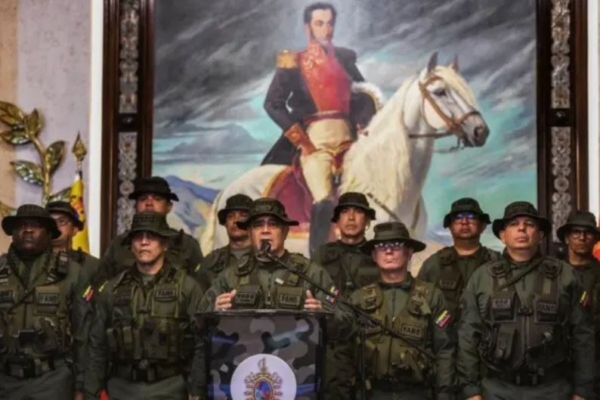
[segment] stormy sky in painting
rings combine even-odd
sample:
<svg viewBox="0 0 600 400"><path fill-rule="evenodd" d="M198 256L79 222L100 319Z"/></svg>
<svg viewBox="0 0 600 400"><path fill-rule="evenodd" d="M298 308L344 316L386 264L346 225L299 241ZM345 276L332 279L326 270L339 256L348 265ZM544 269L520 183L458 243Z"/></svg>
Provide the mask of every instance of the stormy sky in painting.
<svg viewBox="0 0 600 400"><path fill-rule="evenodd" d="M440 62L448 63L458 54L461 73L469 83L477 98L480 109L492 131L486 147L435 155L424 191L431 229L427 236L447 242L440 222L451 200L464 195L477 197L494 217L498 217L507 201L519 199L536 201L535 104L535 0L345 0L331 2L339 9L334 44L355 50L358 55L358 66L366 80L379 86L388 97L409 77L423 68L433 51L438 51ZM241 173L259 164L262 157L280 134L278 128L268 117L261 106L274 71L276 54L282 49L301 50L306 44L301 11L312 2L304 0L157 0L155 4L156 18L156 51L154 173L174 176L220 190ZM454 139L435 142L439 150L454 145Z"/></svg>

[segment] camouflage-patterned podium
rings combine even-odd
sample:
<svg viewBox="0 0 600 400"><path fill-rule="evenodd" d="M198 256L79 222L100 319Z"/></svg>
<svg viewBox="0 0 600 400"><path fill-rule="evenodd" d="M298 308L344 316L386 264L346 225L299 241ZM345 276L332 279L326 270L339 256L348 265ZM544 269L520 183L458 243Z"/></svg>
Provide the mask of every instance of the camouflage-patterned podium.
<svg viewBox="0 0 600 400"><path fill-rule="evenodd" d="M316 400L320 398L319 393L322 383L322 373L325 351L324 343L326 320L332 314L324 312L312 312L277 310L234 310L232 311L206 313L198 316L200 325L207 328L208 347L206 352L209 398L217 400L291 400L295 399Z"/></svg>

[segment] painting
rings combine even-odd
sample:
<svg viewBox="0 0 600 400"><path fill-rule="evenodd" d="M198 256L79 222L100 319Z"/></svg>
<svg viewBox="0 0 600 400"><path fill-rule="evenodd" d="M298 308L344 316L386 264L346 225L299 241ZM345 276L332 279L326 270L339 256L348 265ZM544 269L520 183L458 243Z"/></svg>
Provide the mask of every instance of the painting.
<svg viewBox="0 0 600 400"><path fill-rule="evenodd" d="M517 199L537 203L536 48L536 0L499 0L487 3L476 0L347 0L316 4L307 0L230 0L212 1L180 0L176 2L154 2L154 108L151 174L165 176L181 198L169 222L199 238L204 252L227 243L226 233L216 222L215 213L230 195L242 192L254 198L267 195L283 201L290 215L302 223L290 236L289 248L308 254L312 224L319 223L318 231L330 234L323 241L336 237L327 217L338 194L351 190L366 193L379 221L402 220L415 236L427 242L429 253L451 243L451 237L441 223L453 200L473 196L493 218L501 217L505 205ZM489 229L483 235L483 244L498 249L502 246Z"/></svg>

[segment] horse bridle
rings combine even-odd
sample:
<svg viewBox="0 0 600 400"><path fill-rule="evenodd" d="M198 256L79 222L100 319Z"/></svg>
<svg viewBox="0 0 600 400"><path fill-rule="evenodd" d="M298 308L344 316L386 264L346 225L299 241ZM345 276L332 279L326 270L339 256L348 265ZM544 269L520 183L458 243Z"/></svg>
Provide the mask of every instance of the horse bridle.
<svg viewBox="0 0 600 400"><path fill-rule="evenodd" d="M481 115L479 111L475 110L470 111L455 119L450 116L446 115L431 95L427 88L432 83L438 80L442 80L442 78L436 75L431 75L424 83L418 82L419 87L422 97L422 101L421 108L423 116L428 124L431 126L427 121L425 111L425 102L427 101L432 108L440 118L446 125L447 131L439 133L417 134L409 134L408 137L412 139L425 138L432 138L437 139L455 135L459 138L459 145L461 139L460 135L461 127L465 120L473 116Z"/></svg>

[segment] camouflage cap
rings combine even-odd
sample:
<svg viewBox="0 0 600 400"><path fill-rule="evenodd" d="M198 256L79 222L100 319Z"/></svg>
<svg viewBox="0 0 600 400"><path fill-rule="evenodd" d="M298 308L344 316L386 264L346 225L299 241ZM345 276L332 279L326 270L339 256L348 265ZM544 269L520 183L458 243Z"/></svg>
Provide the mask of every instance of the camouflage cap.
<svg viewBox="0 0 600 400"><path fill-rule="evenodd" d="M453 216L459 213L466 212L470 212L475 214L479 216L479 220L487 224L491 224L490 216L486 213L484 213L479 204L478 201L472 198L462 198L457 200L452 203L450 212L444 216L443 224L444 228L449 228Z"/></svg>
<svg viewBox="0 0 600 400"><path fill-rule="evenodd" d="M137 200L141 195L150 193L159 195L163 196L172 201L180 201L177 195L171 191L171 189L168 183L164 178L156 176L156 177L145 178L137 180L135 184L134 190L128 197L133 200Z"/></svg>
<svg viewBox="0 0 600 400"><path fill-rule="evenodd" d="M285 209L282 203L275 199L267 198L260 198L253 201L250 208L248 218L244 221L238 221L237 224L240 229L247 229L252 221L253 220L260 216L266 215L270 215L275 217L284 223L289 226L295 226L299 225L298 221L289 219L285 211Z"/></svg>
<svg viewBox="0 0 600 400"><path fill-rule="evenodd" d="M7 216L2 220L2 227L4 232L9 236L13 234L13 231L18 221L26 219L32 219L37 220L44 224L50 232L53 239L58 238L61 234L54 220L46 209L40 206L32 204L25 204L18 207L18 208L15 214Z"/></svg>
<svg viewBox="0 0 600 400"><path fill-rule="evenodd" d="M124 242L129 243L134 235L139 232L150 232L155 234L164 238L170 238L176 236L178 232L170 228L166 219L166 215L155 212L137 212L133 217L131 228L128 232Z"/></svg>
<svg viewBox="0 0 600 400"><path fill-rule="evenodd" d="M347 207L356 207L363 210L368 217L372 220L375 220L376 214L374 209L370 208L370 205L365 195L361 193L355 192L346 192L339 197L338 203L334 209L334 214L331 220L333 223L338 221L341 210Z"/></svg>
<svg viewBox="0 0 600 400"><path fill-rule="evenodd" d="M55 202L50 202L46 204L45 209L50 213L60 213L65 215L69 217L74 225L81 231L84 227L83 222L79 219L79 215L75 209L70 203L63 201L53 201Z"/></svg>
<svg viewBox="0 0 600 400"><path fill-rule="evenodd" d="M252 199L248 196L243 194L235 194L227 199L225 207L218 212L218 218L219 224L224 225L227 217L227 214L231 211L236 210L249 211L252 203Z"/></svg>
<svg viewBox="0 0 600 400"><path fill-rule="evenodd" d="M374 238L366 242L361 248L362 251L370 255L375 245L384 242L398 242L405 243L412 248L414 252L419 252L425 249L426 247L425 243L419 241L411 238L407 227L401 222L386 222L375 225L374 230Z"/></svg>
<svg viewBox="0 0 600 400"><path fill-rule="evenodd" d="M551 224L547 219L539 215L538 211L531 203L523 201L519 201L508 204L505 209L503 218L494 220L492 226L493 233L499 238L500 232L504 229L507 222L519 216L526 216L535 219L538 223L541 230L548 234L551 229Z"/></svg>
<svg viewBox="0 0 600 400"><path fill-rule="evenodd" d="M564 225L557 229L557 235L559 239L563 242L565 242L565 236L572 228L577 227L586 228L593 232L595 232L597 236L600 236L600 228L596 225L597 221L595 215L588 211L581 210L577 210L570 213L566 222Z"/></svg>

